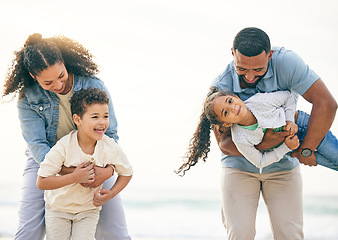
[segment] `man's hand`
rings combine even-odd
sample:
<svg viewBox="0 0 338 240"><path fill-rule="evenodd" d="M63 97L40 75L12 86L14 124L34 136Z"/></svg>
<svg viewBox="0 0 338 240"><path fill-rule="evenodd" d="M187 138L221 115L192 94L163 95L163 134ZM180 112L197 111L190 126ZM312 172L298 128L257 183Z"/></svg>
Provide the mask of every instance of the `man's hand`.
<svg viewBox="0 0 338 240"><path fill-rule="evenodd" d="M114 173L114 169L110 166L109 165L105 168L99 167L98 166L94 166L95 177L95 181L89 184L81 185L85 187L95 188L99 186L106 180L110 178Z"/></svg>
<svg viewBox="0 0 338 240"><path fill-rule="evenodd" d="M273 130L271 129L267 129L261 142L255 146L257 150L261 151L265 151L276 146L277 145L283 142L284 142L286 136L287 137L289 134L290 133L285 131L281 132L273 132Z"/></svg>
<svg viewBox="0 0 338 240"><path fill-rule="evenodd" d="M301 163L305 165L312 166L317 166L318 164L316 162L316 158L314 152L313 152L311 156L307 157L304 157L301 153L301 148L298 148L298 149L294 151L291 153L291 157L296 157L299 161Z"/></svg>

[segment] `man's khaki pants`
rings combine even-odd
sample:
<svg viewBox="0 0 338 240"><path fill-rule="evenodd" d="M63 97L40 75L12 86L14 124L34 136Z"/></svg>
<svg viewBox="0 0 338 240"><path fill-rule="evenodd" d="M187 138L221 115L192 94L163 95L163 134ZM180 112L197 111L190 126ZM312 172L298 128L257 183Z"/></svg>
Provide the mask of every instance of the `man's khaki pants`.
<svg viewBox="0 0 338 240"><path fill-rule="evenodd" d="M241 240L252 240L255 236L255 223L258 204L261 192L269 213L273 235L275 240L296 240L303 239L303 217L302 194L302 180L299 166L291 170L269 173L252 173L233 168L222 168L221 180L222 184L222 193L223 221L228 233L228 239Z"/></svg>

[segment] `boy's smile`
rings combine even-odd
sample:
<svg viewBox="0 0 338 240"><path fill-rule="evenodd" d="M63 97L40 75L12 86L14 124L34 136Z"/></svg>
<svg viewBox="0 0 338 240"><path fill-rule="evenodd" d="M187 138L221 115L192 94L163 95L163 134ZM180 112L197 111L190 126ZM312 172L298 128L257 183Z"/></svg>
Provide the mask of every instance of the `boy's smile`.
<svg viewBox="0 0 338 240"><path fill-rule="evenodd" d="M76 123L78 128L78 138L82 138L80 140L89 139L85 142L101 140L103 136L109 125L109 112L108 105L106 104L102 104L96 103L89 106L87 106L86 111L81 118L79 116L78 119L78 123Z"/></svg>

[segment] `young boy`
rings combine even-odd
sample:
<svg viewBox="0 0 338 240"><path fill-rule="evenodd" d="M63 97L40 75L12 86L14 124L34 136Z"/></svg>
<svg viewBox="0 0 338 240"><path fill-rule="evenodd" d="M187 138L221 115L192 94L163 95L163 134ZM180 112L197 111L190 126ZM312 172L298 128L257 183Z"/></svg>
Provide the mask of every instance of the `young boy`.
<svg viewBox="0 0 338 240"><path fill-rule="evenodd" d="M73 240L95 239L94 237L101 207L107 200L100 201L100 196L105 195L110 199L116 196L120 191L124 189L131 179L133 171L131 166L122 150L115 141L104 134L108 127L109 123L109 117L108 110L109 100L105 92L96 88L83 89L73 95L70 101L73 118L78 130L74 130L59 140L46 156L40 167L38 174L37 185L40 189L45 190L46 213L45 215L47 239L69 239L71 235ZM105 189L101 189L102 185L95 188L82 187L93 182L95 177L93 165L101 167L113 166L118 174L116 182L110 190ZM67 167L76 167L73 173L62 175L58 175L63 165Z"/></svg>

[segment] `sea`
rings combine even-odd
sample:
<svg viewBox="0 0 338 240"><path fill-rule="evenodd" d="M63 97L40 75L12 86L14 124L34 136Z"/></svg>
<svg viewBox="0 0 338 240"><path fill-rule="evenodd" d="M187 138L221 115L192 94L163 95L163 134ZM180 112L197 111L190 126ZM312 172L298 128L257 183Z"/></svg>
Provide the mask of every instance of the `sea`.
<svg viewBox="0 0 338 240"><path fill-rule="evenodd" d="M173 172L180 165L182 158L178 156L171 160L172 155L164 156L148 154L140 154L141 149L136 147L136 151L132 151L121 141L122 148L129 154L135 173L129 185L122 191L121 195L129 231L133 239L164 239L215 240L226 239L227 234L221 220L220 173L219 153L215 147L212 148L208 161L200 163L187 172L183 178ZM312 167L300 166L303 176L304 228L305 240L338 240L338 198L337 189L338 173L332 170L321 167ZM25 146L20 138L14 139L18 135L14 134L6 141L16 142L17 149L3 149L7 153L7 158L13 162L0 175L0 239L6 237L11 239L17 228L20 191L22 180L22 171L25 158L23 152ZM256 227L256 240L268 240L273 239L270 226L269 217L264 202L261 198L257 212ZM158 164L153 160L146 161L147 157L151 159L158 157ZM2 137L0 143L4 145L4 137Z"/></svg>
<svg viewBox="0 0 338 240"><path fill-rule="evenodd" d="M147 239L197 239L206 239L215 240L226 239L226 231L222 224L220 210L220 200L218 192L206 189L194 190L179 190L163 188L136 188L131 187L122 194L128 228L132 238ZM338 239L338 196L326 196L304 195L304 229L305 239L312 240L334 240ZM18 186L7 184L1 184L0 213L1 211L0 226L0 237L6 237L11 238L16 230L18 218L17 216L19 195ZM256 226L257 233L255 239L260 240L266 240L273 239L270 227L268 214L263 201L260 201L257 217Z"/></svg>

